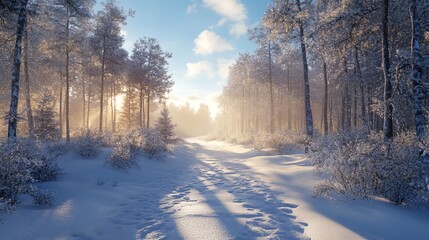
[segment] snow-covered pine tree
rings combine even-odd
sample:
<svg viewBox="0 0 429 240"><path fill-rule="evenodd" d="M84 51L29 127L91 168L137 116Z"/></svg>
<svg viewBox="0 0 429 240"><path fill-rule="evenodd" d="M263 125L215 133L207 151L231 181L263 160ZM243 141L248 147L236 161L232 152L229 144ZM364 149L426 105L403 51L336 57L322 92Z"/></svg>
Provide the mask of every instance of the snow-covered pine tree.
<svg viewBox="0 0 429 240"><path fill-rule="evenodd" d="M172 122L170 118L168 109L164 106L163 111L162 109L160 117L157 120L156 127L159 131L161 135L162 139L166 144L173 143L174 141L172 137L174 136L174 134L173 130L175 126Z"/></svg>
<svg viewBox="0 0 429 240"><path fill-rule="evenodd" d="M95 22L95 28L90 40L92 51L99 63L101 75L100 96L100 103L99 132L103 133L103 116L105 104L104 102L105 94L105 88L106 74L116 63L116 59L121 59L123 51L120 50L125 38L121 34L121 25L125 25L127 17L123 9L118 6L114 0L107 0L102 9L97 13L94 20Z"/></svg>
<svg viewBox="0 0 429 240"><path fill-rule="evenodd" d="M60 130L58 121L56 121L55 116L56 114L53 102L53 96L48 93L44 93L42 96L34 115L35 127L35 135L37 139L42 140L49 140L51 141L59 138L60 134Z"/></svg>
<svg viewBox="0 0 429 240"><path fill-rule="evenodd" d="M134 46L130 61L131 67L129 74L130 80L139 85L140 99L140 127L143 127L145 121L143 120L144 114L147 119L146 122L146 128L150 128L150 110L151 102L155 99L162 99L165 94L169 92L174 83L171 79L171 75L168 74L168 59L172 57L172 54L163 50L162 49L157 39L145 37L137 40ZM143 106L146 98L146 107ZM146 114L142 113L145 109Z"/></svg>

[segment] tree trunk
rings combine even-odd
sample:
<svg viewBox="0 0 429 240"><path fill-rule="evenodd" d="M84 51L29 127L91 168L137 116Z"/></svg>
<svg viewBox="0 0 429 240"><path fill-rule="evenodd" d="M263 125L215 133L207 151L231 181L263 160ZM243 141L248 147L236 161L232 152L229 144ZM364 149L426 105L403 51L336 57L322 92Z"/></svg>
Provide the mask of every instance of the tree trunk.
<svg viewBox="0 0 429 240"><path fill-rule="evenodd" d="M288 85L288 102L287 106L288 116L288 130L291 130L292 128L292 120L291 109L292 101L291 103L292 97L292 92L291 85L290 72L289 65L288 67L287 73Z"/></svg>
<svg viewBox="0 0 429 240"><path fill-rule="evenodd" d="M256 88L256 123L255 121L256 129L256 133L259 133L259 85L257 85Z"/></svg>
<svg viewBox="0 0 429 240"><path fill-rule="evenodd" d="M138 84L140 85L139 104L139 124L140 128L143 128L144 123L143 112L144 99L143 88L143 83L141 82Z"/></svg>
<svg viewBox="0 0 429 240"><path fill-rule="evenodd" d="M16 39L14 50L13 59L13 64L11 86L11 97L9 114L8 119L8 143L15 143L17 134L18 111L19 91L19 83L21 60L21 48L22 36L25 28L25 24L27 15L27 8L28 0L22 0L19 12L17 24Z"/></svg>
<svg viewBox="0 0 429 240"><path fill-rule="evenodd" d="M116 117L117 111L116 94L116 82L114 79L113 86L113 104L114 102L113 109L113 121L112 119L113 125L113 133L115 133L116 129Z"/></svg>
<svg viewBox="0 0 429 240"><path fill-rule="evenodd" d="M304 28L303 24L301 20L299 20L300 40L301 49L302 55L303 66L304 76L304 89L305 117L307 141L305 149L305 152L308 152L308 146L309 142L313 137L313 118L311 108L310 95L310 91L308 71L308 66L306 49L304 33ZM301 13L301 5L300 0L296 0L296 2L298 13Z"/></svg>
<svg viewBox="0 0 429 240"><path fill-rule="evenodd" d="M242 89L242 103L241 120L241 135L244 135L244 127L245 117L244 119L245 111L245 87L243 84Z"/></svg>
<svg viewBox="0 0 429 240"><path fill-rule="evenodd" d="M252 113L253 115L251 107L252 106L251 91L251 84L248 84L248 108L247 106L248 113L247 122L248 130L249 130L253 131L252 126ZM249 81L250 83L250 78Z"/></svg>
<svg viewBox="0 0 429 240"><path fill-rule="evenodd" d="M101 74L101 79L100 96L100 111L99 128L99 132L102 133L103 131L103 118L104 94L104 88L105 62L105 51L103 51L102 59Z"/></svg>
<svg viewBox="0 0 429 240"><path fill-rule="evenodd" d="M149 130L150 124L150 118L149 120L150 116L150 89L148 84L147 89L147 127Z"/></svg>
<svg viewBox="0 0 429 240"><path fill-rule="evenodd" d="M388 40L388 18L389 0L383 0L382 28L382 51L383 63L384 83L385 81L384 88L384 118L383 125L384 135L385 139L389 139L393 138L393 107L391 102L392 100L392 87L390 69L389 43Z"/></svg>
<svg viewBox="0 0 429 240"><path fill-rule="evenodd" d="M351 128L351 108L352 104L351 104L349 80L349 74L348 70L347 61L348 60L344 59L344 70L346 78L345 79L343 82L344 82L344 110L343 108L344 113L344 117L343 122L344 120L344 126L343 130L349 131Z"/></svg>
<svg viewBox="0 0 429 240"><path fill-rule="evenodd" d="M88 97L87 109L86 120L86 128L89 129L90 127L89 122L90 110L91 98L90 83L89 85L88 83L88 95L87 93ZM92 81L91 80L91 76L89 79L89 83Z"/></svg>
<svg viewBox="0 0 429 240"><path fill-rule="evenodd" d="M60 91L59 96L60 100L59 105L59 111L60 129L60 138L62 138L63 134L63 129L64 131L63 124L63 76L61 71L60 74Z"/></svg>
<svg viewBox="0 0 429 240"><path fill-rule="evenodd" d="M70 93L69 95L70 89L69 68L69 50L67 46L66 48L66 88L65 99L65 103L66 111L65 109L66 115L66 142L69 143L70 141L70 124L69 120L70 112L70 102L69 104L70 98Z"/></svg>
<svg viewBox="0 0 429 240"><path fill-rule="evenodd" d="M29 132L29 136L31 139L35 139L34 127L34 123L31 104L30 82L29 75L28 59L29 51L29 47L28 26L28 22L27 25L24 31L24 54L25 52L24 59L24 68L25 80L24 84L25 88L26 106L27 117Z"/></svg>
<svg viewBox="0 0 429 240"><path fill-rule="evenodd" d="M282 93L283 88L282 88L278 90L279 94L278 103L278 131L281 132L283 131L283 99L283 91Z"/></svg>
<svg viewBox="0 0 429 240"><path fill-rule="evenodd" d="M70 24L69 20L70 16L68 8L67 7L66 27L66 38L67 40L65 48L66 48L66 91L65 95L66 99L65 98L65 103L66 111L65 109L66 115L66 142L69 143L70 141L70 90L70 82L69 69L70 65L69 46L69 32Z"/></svg>
<svg viewBox="0 0 429 240"><path fill-rule="evenodd" d="M368 119L366 114L365 95L365 85L364 81L362 77L362 73L360 65L359 57L359 53L358 48L359 47L355 46L355 57L356 71L357 77L359 81L360 93L361 116L362 124L363 128L368 129L369 125L368 123Z"/></svg>
<svg viewBox="0 0 429 240"><path fill-rule="evenodd" d="M331 132L334 132L333 123L333 99L331 95L329 106L329 128Z"/></svg>
<svg viewBox="0 0 429 240"><path fill-rule="evenodd" d="M273 134L274 132L274 104L273 93L273 89L272 70L272 65L271 46L271 42L270 40L268 45L269 63L269 78L270 96L270 133Z"/></svg>
<svg viewBox="0 0 429 240"><path fill-rule="evenodd" d="M323 131L324 135L327 135L328 133L328 88L327 69L327 65L325 59L323 62L323 66L324 84L324 105L323 110L324 108L323 117Z"/></svg>
<svg viewBox="0 0 429 240"><path fill-rule="evenodd" d="M112 81L110 87L110 100L111 116L111 120L112 132L114 132L114 95L113 91L114 83L114 77L111 78Z"/></svg>
<svg viewBox="0 0 429 240"><path fill-rule="evenodd" d="M82 84L82 128L85 128L85 122L86 118L85 113L86 115L86 100L85 91L86 93L85 84L85 76L83 76L82 81L83 81Z"/></svg>
<svg viewBox="0 0 429 240"><path fill-rule="evenodd" d="M423 110L423 103L425 96L424 90L425 90L422 78L422 60L420 46L420 40L422 36L420 24L420 19L418 15L417 8L417 0L412 0L411 7L412 35L411 55L412 71L412 75L411 79L413 84L414 116L415 128L416 134L420 142L424 142L423 141L426 135L425 132L425 118Z"/></svg>

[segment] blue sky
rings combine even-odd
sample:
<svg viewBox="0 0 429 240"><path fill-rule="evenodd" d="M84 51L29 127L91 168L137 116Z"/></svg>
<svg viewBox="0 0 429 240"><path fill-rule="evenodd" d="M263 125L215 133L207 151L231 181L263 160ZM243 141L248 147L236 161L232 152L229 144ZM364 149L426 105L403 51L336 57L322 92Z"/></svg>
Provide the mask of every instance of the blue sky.
<svg viewBox="0 0 429 240"><path fill-rule="evenodd" d="M212 112L216 115L217 109L216 98L221 91L226 81L228 67L239 53L254 50L257 46L248 40L247 29L259 23L262 16L270 0L117 0L118 4L126 10L133 9L136 15L132 18L128 18L127 25L123 27L125 42L124 46L130 53L134 43L138 38L146 36L158 39L163 49L173 54L169 69L175 84L170 95L170 101L178 105L188 102L195 108L201 103L208 104Z"/></svg>

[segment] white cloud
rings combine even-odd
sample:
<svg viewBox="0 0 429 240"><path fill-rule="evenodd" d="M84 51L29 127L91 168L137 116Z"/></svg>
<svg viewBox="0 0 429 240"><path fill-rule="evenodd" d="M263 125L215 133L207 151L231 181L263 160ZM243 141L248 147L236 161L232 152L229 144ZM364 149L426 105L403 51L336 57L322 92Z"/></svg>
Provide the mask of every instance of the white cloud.
<svg viewBox="0 0 429 240"><path fill-rule="evenodd" d="M232 50L234 49L232 45L215 33L208 30L204 30L204 31L200 33L198 37L194 40L195 45L194 52L197 54L205 55L210 54L215 52L219 52Z"/></svg>
<svg viewBox="0 0 429 240"><path fill-rule="evenodd" d="M220 78L221 77L223 79L227 79L229 74L229 69L231 65L235 62L235 59L218 59L217 62L218 71L217 72Z"/></svg>
<svg viewBox="0 0 429 240"><path fill-rule="evenodd" d="M230 27L229 34L239 37L247 33L247 27L246 25L247 15L245 6L238 0L204 0L204 4L209 7L215 12L220 15L225 19L232 21L234 23ZM223 20L222 24L217 26L223 25L225 20Z"/></svg>
<svg viewBox="0 0 429 240"><path fill-rule="evenodd" d="M221 18L216 25L218 27L222 26L226 23L227 19L225 18Z"/></svg>
<svg viewBox="0 0 429 240"><path fill-rule="evenodd" d="M229 33L234 36L239 37L247 33L247 27L245 23L243 22L239 22L234 24L230 27Z"/></svg>
<svg viewBox="0 0 429 240"><path fill-rule="evenodd" d="M204 3L212 9L217 13L235 22L241 22L246 20L247 19L246 10L245 6L238 0L204 0Z"/></svg>
<svg viewBox="0 0 429 240"><path fill-rule="evenodd" d="M197 12L197 3L193 3L187 7L186 12L189 13L193 13Z"/></svg>
<svg viewBox="0 0 429 240"><path fill-rule="evenodd" d="M212 67L210 63L206 61L200 61L198 62L192 63L188 63L186 64L187 70L186 77L189 78L193 79L194 78L205 75L205 76L210 78L214 76L213 68Z"/></svg>

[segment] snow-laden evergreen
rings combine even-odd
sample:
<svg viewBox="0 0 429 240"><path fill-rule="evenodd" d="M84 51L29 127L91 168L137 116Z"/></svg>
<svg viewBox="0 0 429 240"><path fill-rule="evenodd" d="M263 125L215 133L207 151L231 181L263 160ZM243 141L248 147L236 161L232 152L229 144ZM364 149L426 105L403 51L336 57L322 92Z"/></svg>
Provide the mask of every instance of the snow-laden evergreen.
<svg viewBox="0 0 429 240"><path fill-rule="evenodd" d="M59 124L57 120L56 112L54 104L54 99L52 95L48 93L44 93L34 113L34 133L37 139L41 140L54 141L60 139L60 131Z"/></svg>
<svg viewBox="0 0 429 240"><path fill-rule="evenodd" d="M175 142L175 138L174 129L175 126L172 122L170 117L169 110L164 106L156 123L156 129L160 132L162 139L166 144L173 143Z"/></svg>

